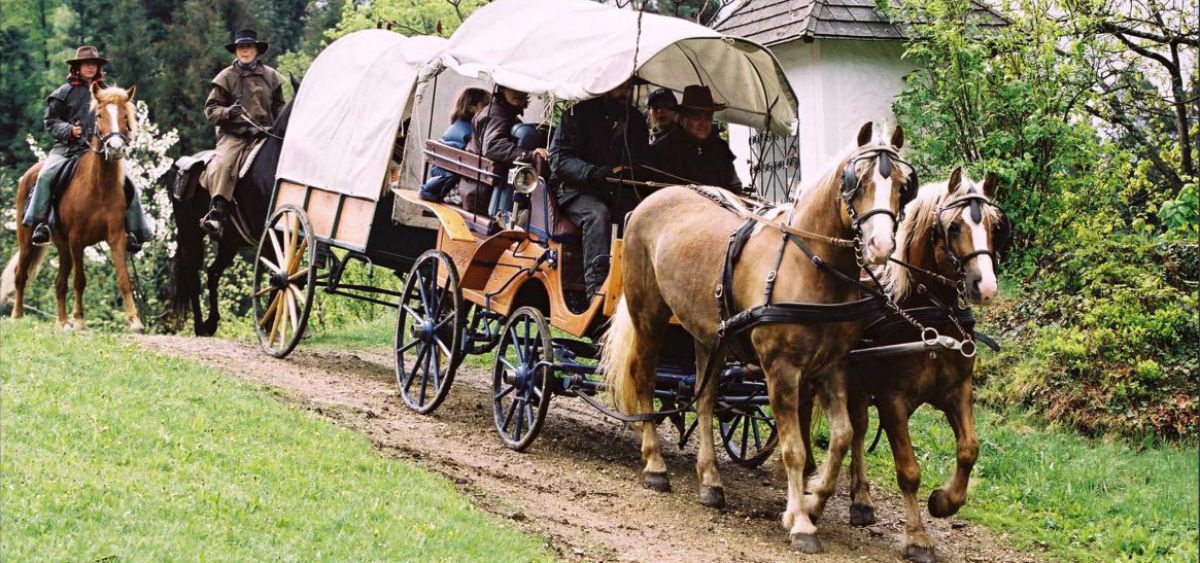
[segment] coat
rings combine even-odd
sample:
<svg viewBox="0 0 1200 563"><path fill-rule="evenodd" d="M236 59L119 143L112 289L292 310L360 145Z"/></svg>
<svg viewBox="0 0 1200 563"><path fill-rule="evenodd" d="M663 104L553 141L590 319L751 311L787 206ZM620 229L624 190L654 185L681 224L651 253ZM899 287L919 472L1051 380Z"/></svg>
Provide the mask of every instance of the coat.
<svg viewBox="0 0 1200 563"><path fill-rule="evenodd" d="M452 190L456 190L461 178L456 174L438 166L431 166L429 178L419 191L419 196L423 199L429 201L442 201ZM464 151L473 135L472 123L464 119L459 119L449 126L440 139L442 143Z"/></svg>
<svg viewBox="0 0 1200 563"><path fill-rule="evenodd" d="M246 117L262 127L270 127L285 104L283 90L284 77L278 71L259 62L253 69L246 69L235 63L224 69L211 81L212 87L204 108L206 119L218 128L218 136L231 135L242 137L254 137L260 132L242 118L230 119L229 108L238 100L244 108Z"/></svg>
<svg viewBox="0 0 1200 563"><path fill-rule="evenodd" d="M578 103L564 113L550 146L551 165L553 176L560 184L558 199L560 203L565 203L582 193L589 193L604 198L609 185L606 181L614 166L625 166L635 170L648 162L649 135L645 116L633 106L618 105L603 97Z"/></svg>
<svg viewBox="0 0 1200 563"><path fill-rule="evenodd" d="M506 181L509 168L517 160L530 160L529 153L519 148L511 133L513 126L519 123L523 110L505 102L502 96L497 95L494 100L473 118L474 135L470 139L467 145L470 152L481 155L494 163L494 171L499 177L498 184ZM479 212L486 212L491 197L491 188L470 178L463 178L460 182L459 187L463 208Z"/></svg>
<svg viewBox="0 0 1200 563"><path fill-rule="evenodd" d="M51 151L62 156L72 156L87 149L89 140L95 133L94 114L90 106L92 98L89 85L85 82L64 84L48 96L46 109L43 120L44 129L55 141ZM72 126L78 122L83 133L78 137L71 137Z"/></svg>
<svg viewBox="0 0 1200 563"><path fill-rule="evenodd" d="M720 187L739 194L743 193L743 187L734 167L735 156L727 143L714 132L704 141L700 141L690 135L679 126L659 139L652 145L651 150L656 168L668 174L658 180L668 183L692 183Z"/></svg>

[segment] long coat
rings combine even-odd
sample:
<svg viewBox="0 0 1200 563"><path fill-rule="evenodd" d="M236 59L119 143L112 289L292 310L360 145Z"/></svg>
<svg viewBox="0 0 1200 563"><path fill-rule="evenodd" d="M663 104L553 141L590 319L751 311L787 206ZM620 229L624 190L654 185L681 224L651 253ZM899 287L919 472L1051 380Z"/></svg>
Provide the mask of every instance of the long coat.
<svg viewBox="0 0 1200 563"><path fill-rule="evenodd" d="M285 104L282 86L285 78L278 71L260 62L252 70L233 63L221 71L211 82L212 88L205 104L205 115L207 120L218 128L218 136L231 135L250 138L259 132L242 118L230 119L229 108L238 100L245 109L245 115L262 127L270 127Z"/></svg>
<svg viewBox="0 0 1200 563"><path fill-rule="evenodd" d="M554 177L561 183L558 199L563 205L581 193L591 193L602 198L608 186L606 179L614 166L625 166L635 170L648 162L649 135L644 114L631 106L619 105L601 97L579 103L565 112L550 147L551 165Z"/></svg>
<svg viewBox="0 0 1200 563"><path fill-rule="evenodd" d="M701 141L689 135L680 127L675 127L672 131L656 141L650 148L658 169L669 174L660 180L669 183L692 183L720 187L739 194L743 193L743 187L734 167L735 156L727 143L717 135L715 130L706 140Z"/></svg>
<svg viewBox="0 0 1200 563"><path fill-rule="evenodd" d="M92 96L87 82L73 82L62 85L48 96L43 122L45 130L55 141L51 152L64 156L72 155L87 149L87 143L95 131L94 115L90 107ZM71 137L72 126L78 123L83 133L77 137Z"/></svg>

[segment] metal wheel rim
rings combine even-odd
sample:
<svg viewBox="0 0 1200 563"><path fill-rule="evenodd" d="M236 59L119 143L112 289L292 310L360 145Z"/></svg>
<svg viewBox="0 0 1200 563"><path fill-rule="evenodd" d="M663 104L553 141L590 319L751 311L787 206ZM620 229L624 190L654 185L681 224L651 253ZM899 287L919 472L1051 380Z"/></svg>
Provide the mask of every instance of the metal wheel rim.
<svg viewBox="0 0 1200 563"><path fill-rule="evenodd" d="M540 433L552 395L550 387L553 370L549 364L554 358L546 358L546 353L554 354L548 325L539 310L524 306L515 312L504 325L496 351L493 369L493 407L494 423L498 433L507 447L519 451L528 447ZM529 384L523 386L505 376L516 376L519 366L530 373Z"/></svg>
<svg viewBox="0 0 1200 563"><path fill-rule="evenodd" d="M310 223L302 210L292 205L284 205L271 216L260 239L254 263L253 284L253 301L256 331L263 351L280 359L289 354L298 344L306 329L313 302L316 282L315 247ZM275 229L282 221L283 225L282 234Z"/></svg>
<svg viewBox="0 0 1200 563"><path fill-rule="evenodd" d="M725 450L732 460L741 465L752 467L762 464L771 454L775 448L778 440L776 422L758 405L753 405L746 410L738 413L727 422L720 422L720 433Z"/></svg>
<svg viewBox="0 0 1200 563"><path fill-rule="evenodd" d="M434 411L446 397L451 386L456 369L461 360L462 302L457 273L450 259L436 250L421 256L410 271L401 294L394 344L394 370L401 397L409 408L421 414L428 414ZM431 342L425 342L413 332L413 327L423 325L431 315L436 318L431 327ZM443 267L447 274L447 284L438 287L438 273ZM411 364L406 360L410 354L413 360Z"/></svg>

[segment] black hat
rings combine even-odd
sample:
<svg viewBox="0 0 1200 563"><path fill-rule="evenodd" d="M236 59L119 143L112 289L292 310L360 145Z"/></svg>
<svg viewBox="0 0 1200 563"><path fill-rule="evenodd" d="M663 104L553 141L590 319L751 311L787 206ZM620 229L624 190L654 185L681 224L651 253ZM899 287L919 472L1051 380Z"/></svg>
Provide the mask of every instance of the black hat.
<svg viewBox="0 0 1200 563"><path fill-rule="evenodd" d="M258 40L257 33L253 30L245 29L236 32L231 43L225 45L225 48L231 53L236 53L237 46L241 45L252 44L256 46L259 54L265 53L269 46L267 42Z"/></svg>
<svg viewBox="0 0 1200 563"><path fill-rule="evenodd" d="M676 110L678 106L677 100L673 91L667 88L659 88L650 93L647 102L648 107L654 109L663 109Z"/></svg>
<svg viewBox="0 0 1200 563"><path fill-rule="evenodd" d="M82 46L77 48L75 57L66 61L68 65L74 65L86 62L93 62L100 66L106 65L108 61L99 55L98 50L92 46Z"/></svg>
<svg viewBox="0 0 1200 563"><path fill-rule="evenodd" d="M679 105L682 110L690 110L694 112L717 112L725 109L727 105L714 101L709 87L701 85L693 85L685 87L682 101Z"/></svg>

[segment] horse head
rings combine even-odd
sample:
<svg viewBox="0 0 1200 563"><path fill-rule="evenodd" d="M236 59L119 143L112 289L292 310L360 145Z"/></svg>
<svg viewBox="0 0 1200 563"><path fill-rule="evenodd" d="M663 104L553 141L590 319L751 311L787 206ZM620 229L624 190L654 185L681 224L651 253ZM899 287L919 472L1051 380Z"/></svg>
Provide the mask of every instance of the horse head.
<svg viewBox="0 0 1200 563"><path fill-rule="evenodd" d="M957 272L962 296L974 303L983 303L993 298L997 291L997 249L1002 247L1008 237L1008 223L993 201L997 180L995 174L988 174L982 185L971 180L961 168L955 168L947 185L947 196L934 211L934 249L939 271Z"/></svg>
<svg viewBox="0 0 1200 563"><path fill-rule="evenodd" d="M899 152L904 143L904 131L897 126L888 142L873 142L873 125L869 122L863 125L858 133L857 146L841 164L841 194L843 223L855 232L856 251L860 266L878 266L885 263L895 247L895 233L902 208L916 194L916 169L899 158Z"/></svg>
<svg viewBox="0 0 1200 563"><path fill-rule="evenodd" d="M102 88L94 82L91 87L92 100L91 107L95 117L97 143L93 145L93 149L102 154L106 160L122 159L130 143L137 133L138 127L135 109L132 102L137 87L132 86L127 89L116 87Z"/></svg>

